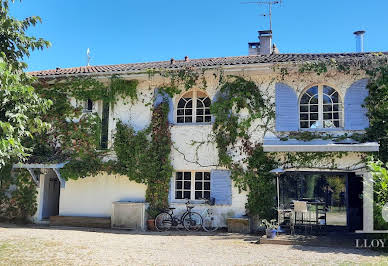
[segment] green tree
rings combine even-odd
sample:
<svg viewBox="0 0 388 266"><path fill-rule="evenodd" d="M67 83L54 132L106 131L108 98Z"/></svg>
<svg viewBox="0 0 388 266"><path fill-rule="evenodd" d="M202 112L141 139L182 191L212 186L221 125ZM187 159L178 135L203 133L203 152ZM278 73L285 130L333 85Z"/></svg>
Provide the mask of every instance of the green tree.
<svg viewBox="0 0 388 266"><path fill-rule="evenodd" d="M51 103L50 101L40 98L35 92L32 86L27 83L29 79L26 75L15 72L10 65L4 62L0 62L0 167L14 160L23 160L31 150L24 145L26 139L31 138L33 134L48 128L48 124L41 120L40 115L48 109Z"/></svg>
<svg viewBox="0 0 388 266"><path fill-rule="evenodd" d="M20 161L24 159L31 150L26 145L25 141L32 137L34 133L39 132L47 128L49 124L42 122L41 115L47 111L50 106L51 101L40 98L31 85L34 80L26 75L23 70L27 65L22 61L25 56L29 56L31 51L37 49L42 49L49 46L50 42L30 36L25 33L32 26L34 26L41 21L40 17L34 16L19 20L9 15L9 3L15 1L0 0L0 168L14 160Z"/></svg>
<svg viewBox="0 0 388 266"><path fill-rule="evenodd" d="M16 70L24 68L28 66L22 61L25 56L29 56L31 51L38 49L40 50L51 45L50 42L43 39L27 35L26 32L31 26L35 26L38 22L42 22L40 16L34 16L28 17L22 20L19 20L9 15L9 2L14 2L14 0L0 0L0 52L3 53L3 58L7 64L12 65L12 68Z"/></svg>

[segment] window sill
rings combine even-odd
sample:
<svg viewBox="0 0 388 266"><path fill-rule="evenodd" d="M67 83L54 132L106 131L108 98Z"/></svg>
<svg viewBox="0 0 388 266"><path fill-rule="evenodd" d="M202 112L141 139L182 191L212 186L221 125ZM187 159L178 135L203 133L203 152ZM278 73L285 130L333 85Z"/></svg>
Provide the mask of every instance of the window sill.
<svg viewBox="0 0 388 266"><path fill-rule="evenodd" d="M207 205L205 200L190 200L190 204L197 205ZM187 201L188 200L174 199L170 202L173 204L185 204Z"/></svg>
<svg viewBox="0 0 388 266"><path fill-rule="evenodd" d="M201 123L175 123L170 125L177 126L200 126L211 125L214 123L212 122L205 122Z"/></svg>
<svg viewBox="0 0 388 266"><path fill-rule="evenodd" d="M328 132L343 131L347 131L342 127L340 128L301 128L300 127L299 132L303 131L312 132Z"/></svg>

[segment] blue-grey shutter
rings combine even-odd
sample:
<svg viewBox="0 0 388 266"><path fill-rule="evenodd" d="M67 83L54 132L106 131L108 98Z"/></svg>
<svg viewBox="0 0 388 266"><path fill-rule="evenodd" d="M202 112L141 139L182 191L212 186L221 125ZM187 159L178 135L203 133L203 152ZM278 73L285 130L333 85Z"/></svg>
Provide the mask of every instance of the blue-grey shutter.
<svg viewBox="0 0 388 266"><path fill-rule="evenodd" d="M357 81L350 86L347 90L344 101L344 125L346 130L363 130L369 127L369 121L367 117L367 109L362 106L366 97L368 96L368 88L367 90L368 79L364 79Z"/></svg>
<svg viewBox="0 0 388 266"><path fill-rule="evenodd" d="M277 83L275 86L275 93L276 115L276 131L297 131L299 128L298 102L298 98L293 88L283 83Z"/></svg>
<svg viewBox="0 0 388 266"><path fill-rule="evenodd" d="M220 205L231 205L232 203L232 184L230 175L230 171L226 170L212 170L211 173L211 185L210 189L211 191L210 196L215 199L215 204Z"/></svg>
<svg viewBox="0 0 388 266"><path fill-rule="evenodd" d="M174 199L175 198L174 195L174 185L173 187L174 178L171 178L170 181L170 187L169 185L170 189L169 187L168 200L170 204Z"/></svg>
<svg viewBox="0 0 388 266"><path fill-rule="evenodd" d="M163 101L163 94L159 93L159 89L156 88L154 91L155 98L154 103L154 107L156 107L160 105Z"/></svg>
<svg viewBox="0 0 388 266"><path fill-rule="evenodd" d="M162 103L164 98L167 98L168 100L169 106L169 110L168 119L170 124L174 124L174 106L172 97L165 93L162 93L158 90L160 89L155 89L154 94L155 92L155 96L154 107L158 106L161 102Z"/></svg>

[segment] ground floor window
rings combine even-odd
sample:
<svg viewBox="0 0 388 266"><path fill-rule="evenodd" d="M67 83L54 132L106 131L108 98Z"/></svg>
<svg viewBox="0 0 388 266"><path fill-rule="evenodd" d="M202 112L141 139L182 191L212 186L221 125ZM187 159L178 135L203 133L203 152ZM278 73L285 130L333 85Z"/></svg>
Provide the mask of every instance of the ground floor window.
<svg viewBox="0 0 388 266"><path fill-rule="evenodd" d="M182 172L176 172L175 183L175 199L186 199L195 200L206 199L210 199L210 172L188 171Z"/></svg>

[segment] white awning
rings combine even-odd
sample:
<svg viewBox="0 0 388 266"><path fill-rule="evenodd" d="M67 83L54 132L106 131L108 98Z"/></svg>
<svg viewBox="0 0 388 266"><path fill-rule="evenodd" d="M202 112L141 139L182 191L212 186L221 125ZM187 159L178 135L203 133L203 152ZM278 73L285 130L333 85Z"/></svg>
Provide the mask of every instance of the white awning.
<svg viewBox="0 0 388 266"><path fill-rule="evenodd" d="M367 142L369 143L353 144L334 144L312 145L307 144L297 145L289 145L285 144L279 145L263 145L264 152L375 152L379 151L379 144L375 142Z"/></svg>
<svg viewBox="0 0 388 266"><path fill-rule="evenodd" d="M373 142L359 143L351 139L347 139L340 141L320 139L315 139L308 141L293 139L282 140L275 135L269 134L264 137L263 148L264 152L375 152L379 151L379 145L377 142Z"/></svg>

